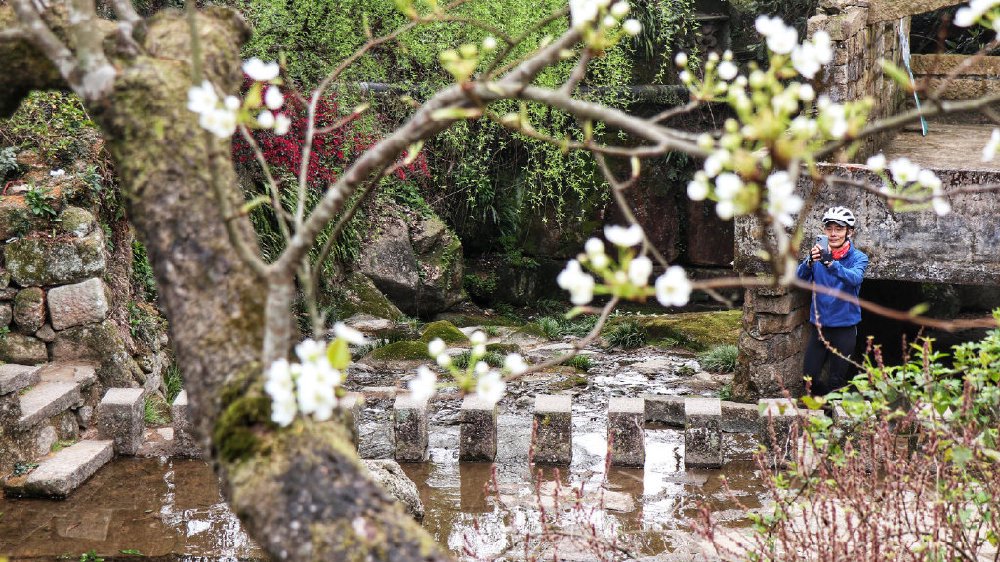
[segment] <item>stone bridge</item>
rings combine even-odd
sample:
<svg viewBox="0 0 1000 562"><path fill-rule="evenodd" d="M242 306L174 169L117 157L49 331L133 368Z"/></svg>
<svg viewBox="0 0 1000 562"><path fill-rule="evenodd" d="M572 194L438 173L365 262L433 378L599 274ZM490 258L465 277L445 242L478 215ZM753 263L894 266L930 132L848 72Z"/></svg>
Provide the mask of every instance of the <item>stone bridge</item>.
<svg viewBox="0 0 1000 562"><path fill-rule="evenodd" d="M982 163L979 158L994 126L978 114L950 115L929 122L928 136L922 136L919 123L865 142L854 159L859 162L880 150L889 159L905 155L920 166L932 169L941 179L953 212L941 217L931 211L895 212L879 197L855 187L820 188L804 226L803 255L820 227L821 210L834 205L847 205L858 214L857 246L871 257L866 279L941 284L1000 285L1000 197L995 193L959 193L963 187L1000 182L1000 161ZM912 98L881 73L878 61L883 58L901 64L899 33L909 34L909 16L960 2L936 0L827 0L809 22L809 34L824 28L835 41L835 62L820 76L824 91L837 102L870 96L876 100L873 119L895 114L912 103ZM734 382L734 395L743 400L780 395L783 387L799 396L803 391L801 369L808 318L808 295L801 291L748 289L745 299L739 363ZM960 68L942 95L946 99L971 99L1000 92L1000 57L986 57L961 69L965 55L912 55L912 66L917 83L926 83L926 91L934 91L946 76ZM735 221L736 270L744 276L764 273L764 265L756 256L763 228L750 216ZM824 164L825 173L866 180L874 186L882 182L861 164ZM811 181L800 184L798 193L805 198L813 190ZM890 302L881 303L906 310L909 304Z"/></svg>

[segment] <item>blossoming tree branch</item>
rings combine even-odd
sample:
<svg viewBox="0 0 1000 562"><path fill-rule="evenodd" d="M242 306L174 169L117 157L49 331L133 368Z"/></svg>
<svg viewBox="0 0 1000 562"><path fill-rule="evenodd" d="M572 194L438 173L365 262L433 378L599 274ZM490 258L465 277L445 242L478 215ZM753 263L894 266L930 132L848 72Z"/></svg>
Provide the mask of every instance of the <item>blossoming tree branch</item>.
<svg viewBox="0 0 1000 562"><path fill-rule="evenodd" d="M685 53L675 55L680 79L690 92L690 103L646 119L575 96L589 64L623 39L643 32L624 0L570 0L568 9L540 18L537 28L568 15L569 30L535 45L523 45L530 33L510 37L484 26L480 44L440 45L440 64L455 80L417 106L407 120L352 161L308 210L305 196L312 141L368 111L366 105L350 109L333 125L317 127L317 107L329 88L366 53L428 23L448 20L471 0L456 0L446 5L395 1L409 21L403 28L369 40L334 69L308 97L304 146L294 203L288 208L277 195L282 188L249 132L262 128L282 136L293 126L285 101L296 94L275 62L240 60L239 49L250 33L237 13L217 7L140 16L128 0L111 0L115 20L99 18L93 0L12 0L0 8L1 112L8 116L33 89L64 88L75 92L100 128L120 174L130 217L149 253L200 434L211 447L226 495L251 535L276 559L444 560L449 556L381 490L363 475L344 426L333 422L352 346L364 343L363 335L339 323L332 325L308 302L312 334L296 342L292 309L298 289L308 298L321 265L309 257L321 231L336 220L335 234L356 209L357 196L376 190L382 177L415 158L426 140L464 120L491 119L526 137L593 154L629 224L607 226L603 240L591 238L556 280L576 307L572 314L599 313L601 321L575 348L595 338L612 308L620 301L654 299L665 306L684 306L693 291L731 286L792 284L806 202L793 192L801 176L836 186L818 172L817 161L850 149L860 138L919 119L922 112L912 112L869 124L870 100L836 103L818 94L808 83L833 58L830 37L820 31L806 41L779 19L762 15L755 23L769 50L768 66L741 72L730 53L710 54L697 71ZM754 214L772 235L764 238L771 279L691 281L681 267L666 262L646 238L622 195L642 174L644 160L670 151L704 158L704 165L686 188L691 200L712 200L721 219ZM430 398L441 383L437 374L445 371L459 388L496 402L511 379L539 367L512 353L497 370L483 362L485 335L476 333L467 368L456 367L439 339L428 344L429 360L406 385L414 395ZM950 212L939 178L904 158L890 162L878 155L867 162L884 184L864 186L896 205ZM230 141L238 133L251 145L270 189L268 197L245 202L231 163ZM557 138L536 130L527 112L497 109L507 100L550 107L575 116L583 134ZM709 103L727 104L735 113L718 132L693 135L666 125L671 118ZM265 261L247 217L250 208L269 205L286 241L281 253ZM957 15L958 23L996 28L1000 15L997 1L976 0ZM535 85L541 71L570 58L577 64L560 88ZM976 105L935 102L923 114L985 108L997 100L985 98ZM596 124L630 135L636 142L613 144L594 135ZM628 178L615 177L607 160L628 159L632 169ZM997 131L982 156L992 160L1000 140ZM246 77L253 83L243 96L235 95ZM593 306L595 295L609 299L602 307ZM651 280L656 263L665 273Z"/></svg>

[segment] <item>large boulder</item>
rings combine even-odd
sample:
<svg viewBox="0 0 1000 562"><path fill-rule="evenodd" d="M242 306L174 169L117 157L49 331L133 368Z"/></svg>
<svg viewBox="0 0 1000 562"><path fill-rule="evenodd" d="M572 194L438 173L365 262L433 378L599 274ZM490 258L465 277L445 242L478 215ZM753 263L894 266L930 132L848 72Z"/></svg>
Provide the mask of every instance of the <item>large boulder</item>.
<svg viewBox="0 0 1000 562"><path fill-rule="evenodd" d="M374 282L375 286L406 314L427 316L440 312L462 301L464 297L461 284L463 265L461 241L436 215L417 215L398 208L386 213L364 244L359 262L361 271Z"/></svg>
<svg viewBox="0 0 1000 562"><path fill-rule="evenodd" d="M79 282L102 274L106 265L103 233L101 229L94 229L91 233L85 236L64 235L51 238L39 235L13 240L4 247L4 255L6 266L14 281L21 286L47 286Z"/></svg>
<svg viewBox="0 0 1000 562"><path fill-rule="evenodd" d="M52 344L51 352L53 361L65 361L82 360L98 362L97 374L104 387L130 387L144 384L147 377L135 360L127 350L123 339L114 323L108 319L102 322L73 327L57 332L55 340Z"/></svg>
<svg viewBox="0 0 1000 562"><path fill-rule="evenodd" d="M409 514L419 521L423 519L425 510L420 498L418 490L414 482L408 478L396 461L385 459L372 459L370 460L362 460L372 479L392 496L402 503Z"/></svg>

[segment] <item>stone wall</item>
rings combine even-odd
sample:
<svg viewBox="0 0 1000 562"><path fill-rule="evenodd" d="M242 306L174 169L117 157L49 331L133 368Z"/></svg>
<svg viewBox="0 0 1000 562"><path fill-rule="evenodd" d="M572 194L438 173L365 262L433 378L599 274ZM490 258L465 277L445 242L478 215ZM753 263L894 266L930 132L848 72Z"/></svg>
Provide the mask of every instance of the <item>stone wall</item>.
<svg viewBox="0 0 1000 562"><path fill-rule="evenodd" d="M1000 56L984 56L976 61L965 55L933 54L935 55L912 55L911 65L916 82L924 84L927 92L935 92L946 79L949 85L940 92L941 99L958 100L967 100L1000 93L1000 83L997 79L1000 74Z"/></svg>

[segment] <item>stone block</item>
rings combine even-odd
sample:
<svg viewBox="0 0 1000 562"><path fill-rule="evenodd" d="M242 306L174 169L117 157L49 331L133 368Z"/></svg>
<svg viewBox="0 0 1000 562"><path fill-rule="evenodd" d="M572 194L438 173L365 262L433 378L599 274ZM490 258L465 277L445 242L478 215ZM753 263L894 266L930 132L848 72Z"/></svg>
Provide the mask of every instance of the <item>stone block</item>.
<svg viewBox="0 0 1000 562"><path fill-rule="evenodd" d="M810 292L799 290L795 290L780 296L770 296L762 294L760 291L750 289L746 291L745 303L745 307L756 313L764 313L780 315L786 315L804 306L809 306Z"/></svg>
<svg viewBox="0 0 1000 562"><path fill-rule="evenodd" d="M497 408L496 403L485 400L474 394L469 394L464 397L461 407L460 416L460 443L459 460L465 462L491 462L496 458L497 442Z"/></svg>
<svg viewBox="0 0 1000 562"><path fill-rule="evenodd" d="M568 395L537 395L534 401L534 438L532 459L535 463L567 466L571 464L572 456L572 397Z"/></svg>
<svg viewBox="0 0 1000 562"><path fill-rule="evenodd" d="M721 426L722 432L733 433L757 433L759 428L759 417L758 404L752 403L743 403L727 401L721 401L722 421Z"/></svg>
<svg viewBox="0 0 1000 562"><path fill-rule="evenodd" d="M427 460L428 450L428 405L426 401L418 401L414 399L407 393L401 393L396 396L393 411L393 419L395 446L395 460L406 462L421 462Z"/></svg>
<svg viewBox="0 0 1000 562"><path fill-rule="evenodd" d="M740 350L745 353L748 359L755 363L773 363L786 359L802 352L805 345L805 339L809 324L803 323L787 333L774 334L763 336L759 338L753 336L747 330L742 330L738 342Z"/></svg>
<svg viewBox="0 0 1000 562"><path fill-rule="evenodd" d="M37 468L26 476L5 485L6 492L19 496L64 498L77 488L101 467L112 459L114 453L112 441L98 441L84 440L60 451L40 464Z"/></svg>
<svg viewBox="0 0 1000 562"><path fill-rule="evenodd" d="M778 315L766 314L756 314L754 320L754 328L751 333L756 336L768 334L788 333L809 320L809 309L805 307L793 311L791 314Z"/></svg>
<svg viewBox="0 0 1000 562"><path fill-rule="evenodd" d="M2 364L0 367L0 395L10 394L16 392L39 383L40 379L38 372L40 367L14 364Z"/></svg>
<svg viewBox="0 0 1000 562"><path fill-rule="evenodd" d="M55 332L50 324L44 324L39 330L35 332L34 336L40 340L46 343L51 343L55 341L56 336Z"/></svg>
<svg viewBox="0 0 1000 562"><path fill-rule="evenodd" d="M800 413L794 401L783 398L769 398L760 400L758 404L760 419L760 426L759 433L761 444L768 449L768 457L774 466L784 465L790 457L794 449L795 444L793 440L801 420Z"/></svg>
<svg viewBox="0 0 1000 562"><path fill-rule="evenodd" d="M171 414L174 433L174 456L189 458L204 458L205 454L192 432L193 423L191 417L191 413L186 390L181 390L176 397L171 405Z"/></svg>
<svg viewBox="0 0 1000 562"><path fill-rule="evenodd" d="M716 398L689 397L685 399L685 429L684 433L685 451L685 466L693 468L717 468L723 465L722 436L721 426L722 418L721 401Z"/></svg>
<svg viewBox="0 0 1000 562"><path fill-rule="evenodd" d="M831 17L825 27L830 36L833 41L845 41L849 39L861 30L867 23L867 10L860 7L851 7L840 13Z"/></svg>
<svg viewBox="0 0 1000 562"><path fill-rule="evenodd" d="M650 422L659 422L678 427L683 427L684 423L684 397L680 396L669 396L649 394L643 394L642 398L644 401L644 413L645 421Z"/></svg>
<svg viewBox="0 0 1000 562"><path fill-rule="evenodd" d="M143 404L143 388L112 388L107 390L98 407L98 431L101 438L106 439L113 439L115 452L121 455L135 455L142 443L144 431Z"/></svg>
<svg viewBox="0 0 1000 562"><path fill-rule="evenodd" d="M106 265L104 253L104 237L101 229L94 229L93 233L83 238L59 239L33 238L22 238L12 241L4 247L5 264L14 281L21 286L46 286L78 282L103 273Z"/></svg>
<svg viewBox="0 0 1000 562"><path fill-rule="evenodd" d="M645 460L644 425L645 411L643 398L626 398L614 397L609 399L608 414L608 436L611 452L611 464L614 466L643 467Z"/></svg>
<svg viewBox="0 0 1000 562"><path fill-rule="evenodd" d="M12 304L8 302L0 302L0 327L6 327L10 325L13 319L13 313Z"/></svg>
<svg viewBox="0 0 1000 562"><path fill-rule="evenodd" d="M69 382L44 382L33 387L20 396L20 402L21 416L18 421L18 430L25 431L58 414L74 406L83 403L79 385Z"/></svg>
<svg viewBox="0 0 1000 562"><path fill-rule="evenodd" d="M98 278L92 278L79 283L57 287L49 290L48 299L48 304L52 325L55 330L61 330L71 327L91 323L101 322L106 318L109 310L108 300L104 283Z"/></svg>
<svg viewBox="0 0 1000 562"><path fill-rule="evenodd" d="M45 293L40 287L29 287L18 292L14 299L12 312L14 324L24 333L31 334L39 330L45 321Z"/></svg>

